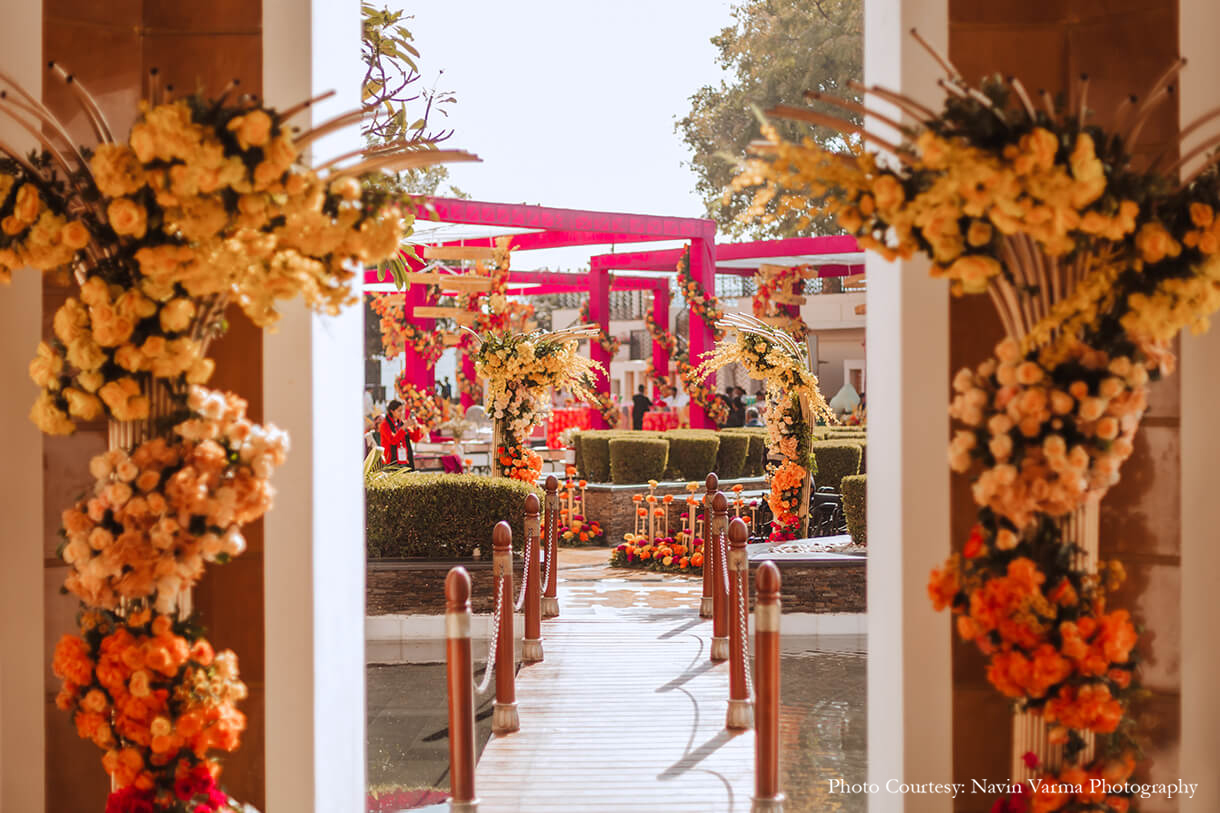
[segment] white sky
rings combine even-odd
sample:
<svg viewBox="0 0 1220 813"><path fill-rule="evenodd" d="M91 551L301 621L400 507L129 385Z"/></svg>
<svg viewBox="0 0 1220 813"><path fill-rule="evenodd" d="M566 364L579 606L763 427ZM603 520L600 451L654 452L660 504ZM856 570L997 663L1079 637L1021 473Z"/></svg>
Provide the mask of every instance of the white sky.
<svg viewBox="0 0 1220 813"><path fill-rule="evenodd" d="M454 92L458 100L435 123L456 130L445 146L477 152L484 163L450 166L452 183L478 200L675 216L703 216L692 171L682 163L690 157L673 124L689 110L689 97L703 84L717 84L722 76L710 38L730 23L731 0L460 0L423 3L388 0L415 17L408 24L420 54L424 81ZM575 268L586 265L590 254L608 250L577 248L522 253L514 262L514 268Z"/></svg>

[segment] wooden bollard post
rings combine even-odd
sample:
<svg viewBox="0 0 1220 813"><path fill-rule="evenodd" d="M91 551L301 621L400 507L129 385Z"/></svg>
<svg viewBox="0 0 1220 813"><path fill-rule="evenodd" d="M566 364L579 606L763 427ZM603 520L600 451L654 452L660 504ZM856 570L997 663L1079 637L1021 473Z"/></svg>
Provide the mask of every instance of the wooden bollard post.
<svg viewBox="0 0 1220 813"><path fill-rule="evenodd" d="M748 533L745 523L739 518L734 518L728 526L728 537L731 545L727 557L729 588L730 679L730 695L726 718L726 728L740 730L749 729L753 723L752 704L747 685L746 660L748 604L748 561L746 545Z"/></svg>
<svg viewBox="0 0 1220 813"><path fill-rule="evenodd" d="M524 529L526 537L525 563L526 577L524 605L524 635L522 649L522 661L527 662L536 662L544 659L541 635L541 560L540 549L542 542L540 535L540 502L536 494L529 494L525 501Z"/></svg>
<svg viewBox="0 0 1220 813"><path fill-rule="evenodd" d="M710 528L709 551L714 552L713 586L713 635L710 652L711 661L723 661L729 659L728 619L728 604L729 598L726 585L727 555L724 538L727 524L727 500L722 492L717 491L712 500L712 518L709 524Z"/></svg>
<svg viewBox="0 0 1220 813"><path fill-rule="evenodd" d="M704 516L703 527L703 588L700 609L700 618L713 618L714 602L713 581L715 573L715 560L713 554L713 546L709 543L712 537L710 529L711 523L712 499L718 488L718 478L714 473L710 473L707 477L705 482L706 490L702 503ZM691 512L692 529L695 525L694 507L692 505Z"/></svg>
<svg viewBox="0 0 1220 813"><path fill-rule="evenodd" d="M780 789L779 771L780 751L779 723L780 683L780 659L781 579L779 571L773 562L763 562L756 575L755 646L757 669L755 673L755 690L757 699L755 743L755 792L752 805L752 813L780 813L783 808L784 796Z"/></svg>
<svg viewBox="0 0 1220 813"><path fill-rule="evenodd" d="M558 481L552 474L545 482L545 532L546 556L548 575L541 601L541 613L543 618L551 618L559 616L559 606L557 596L559 517L559 506Z"/></svg>
<svg viewBox="0 0 1220 813"><path fill-rule="evenodd" d="M495 685L495 700L493 708L493 733L506 734L519 730L520 726L517 705L515 699L515 670L513 622L514 611L512 557L512 533L508 522L500 521L493 530L494 571L496 583L501 586L499 628L496 640Z"/></svg>
<svg viewBox="0 0 1220 813"><path fill-rule="evenodd" d="M457 567L449 571L445 584L446 612L445 616L450 768L452 811L475 811L477 806L474 783L476 759L471 641L471 580L465 568Z"/></svg>

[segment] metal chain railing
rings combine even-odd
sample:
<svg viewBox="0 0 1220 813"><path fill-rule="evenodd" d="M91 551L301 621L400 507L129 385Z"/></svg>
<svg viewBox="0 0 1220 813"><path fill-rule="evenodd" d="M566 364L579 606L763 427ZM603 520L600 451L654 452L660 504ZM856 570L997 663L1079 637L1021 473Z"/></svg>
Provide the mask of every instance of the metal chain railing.
<svg viewBox="0 0 1220 813"><path fill-rule="evenodd" d="M540 592L544 595L550 582L553 563L553 559L557 558L557 545L553 547L550 543L554 537L554 535L558 533L557 528L553 527L554 523L548 523L546 529L547 544L541 547L540 556L543 566ZM556 555L552 558L551 554L552 549L556 551Z"/></svg>
<svg viewBox="0 0 1220 813"><path fill-rule="evenodd" d="M495 587L496 591L496 602L490 638L489 639L487 661L483 678L480 684L474 690L476 695L483 695L488 689L492 683L495 670L500 626L503 608L503 582L505 577L502 575L497 578Z"/></svg>
<svg viewBox="0 0 1220 813"><path fill-rule="evenodd" d="M728 554L728 547L725 534L722 531L715 540L717 547L716 555L718 576L723 594L727 599L729 595Z"/></svg>
<svg viewBox="0 0 1220 813"><path fill-rule="evenodd" d="M520 612L524 607L529 579L530 570L532 558L532 549L531 545L537 545L537 539L532 535L528 535L526 539L526 543L524 547L524 558L522 579L519 594L514 604L514 610Z"/></svg>
<svg viewBox="0 0 1220 813"><path fill-rule="evenodd" d="M748 586L747 570L738 571L737 576L739 584L738 599L738 605L737 609L740 621L740 631L742 643L742 654L746 685L746 698L752 698L754 693L750 660L750 641L748 633L748 619L747 612L748 602L746 597Z"/></svg>

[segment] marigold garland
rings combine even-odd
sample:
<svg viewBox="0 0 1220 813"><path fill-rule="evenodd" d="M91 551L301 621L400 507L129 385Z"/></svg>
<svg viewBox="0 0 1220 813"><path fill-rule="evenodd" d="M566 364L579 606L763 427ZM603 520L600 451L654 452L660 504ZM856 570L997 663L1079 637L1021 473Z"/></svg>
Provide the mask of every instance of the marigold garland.
<svg viewBox="0 0 1220 813"><path fill-rule="evenodd" d="M449 404L433 392L427 392L415 386L406 379L405 375L400 375L395 382L396 392L407 408L408 413L416 423L420 425L425 433L430 432L449 418Z"/></svg>
<svg viewBox="0 0 1220 813"><path fill-rule="evenodd" d="M591 304L588 298L580 305L578 320L580 324L595 324L597 328L597 340L599 345L609 358L613 359L621 347L621 340L613 336L598 323L593 322L590 313Z"/></svg>

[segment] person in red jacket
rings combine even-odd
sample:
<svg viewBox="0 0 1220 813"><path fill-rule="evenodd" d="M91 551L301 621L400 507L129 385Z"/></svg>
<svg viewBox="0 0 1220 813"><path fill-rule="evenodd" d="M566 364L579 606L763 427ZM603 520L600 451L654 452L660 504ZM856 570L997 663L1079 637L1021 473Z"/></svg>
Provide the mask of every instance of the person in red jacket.
<svg viewBox="0 0 1220 813"><path fill-rule="evenodd" d="M405 412L405 405L396 399L388 404L386 417L380 428L380 439L383 452L383 463L388 466L403 466L414 469L415 465L412 442L422 440L422 429L413 422L408 422Z"/></svg>

